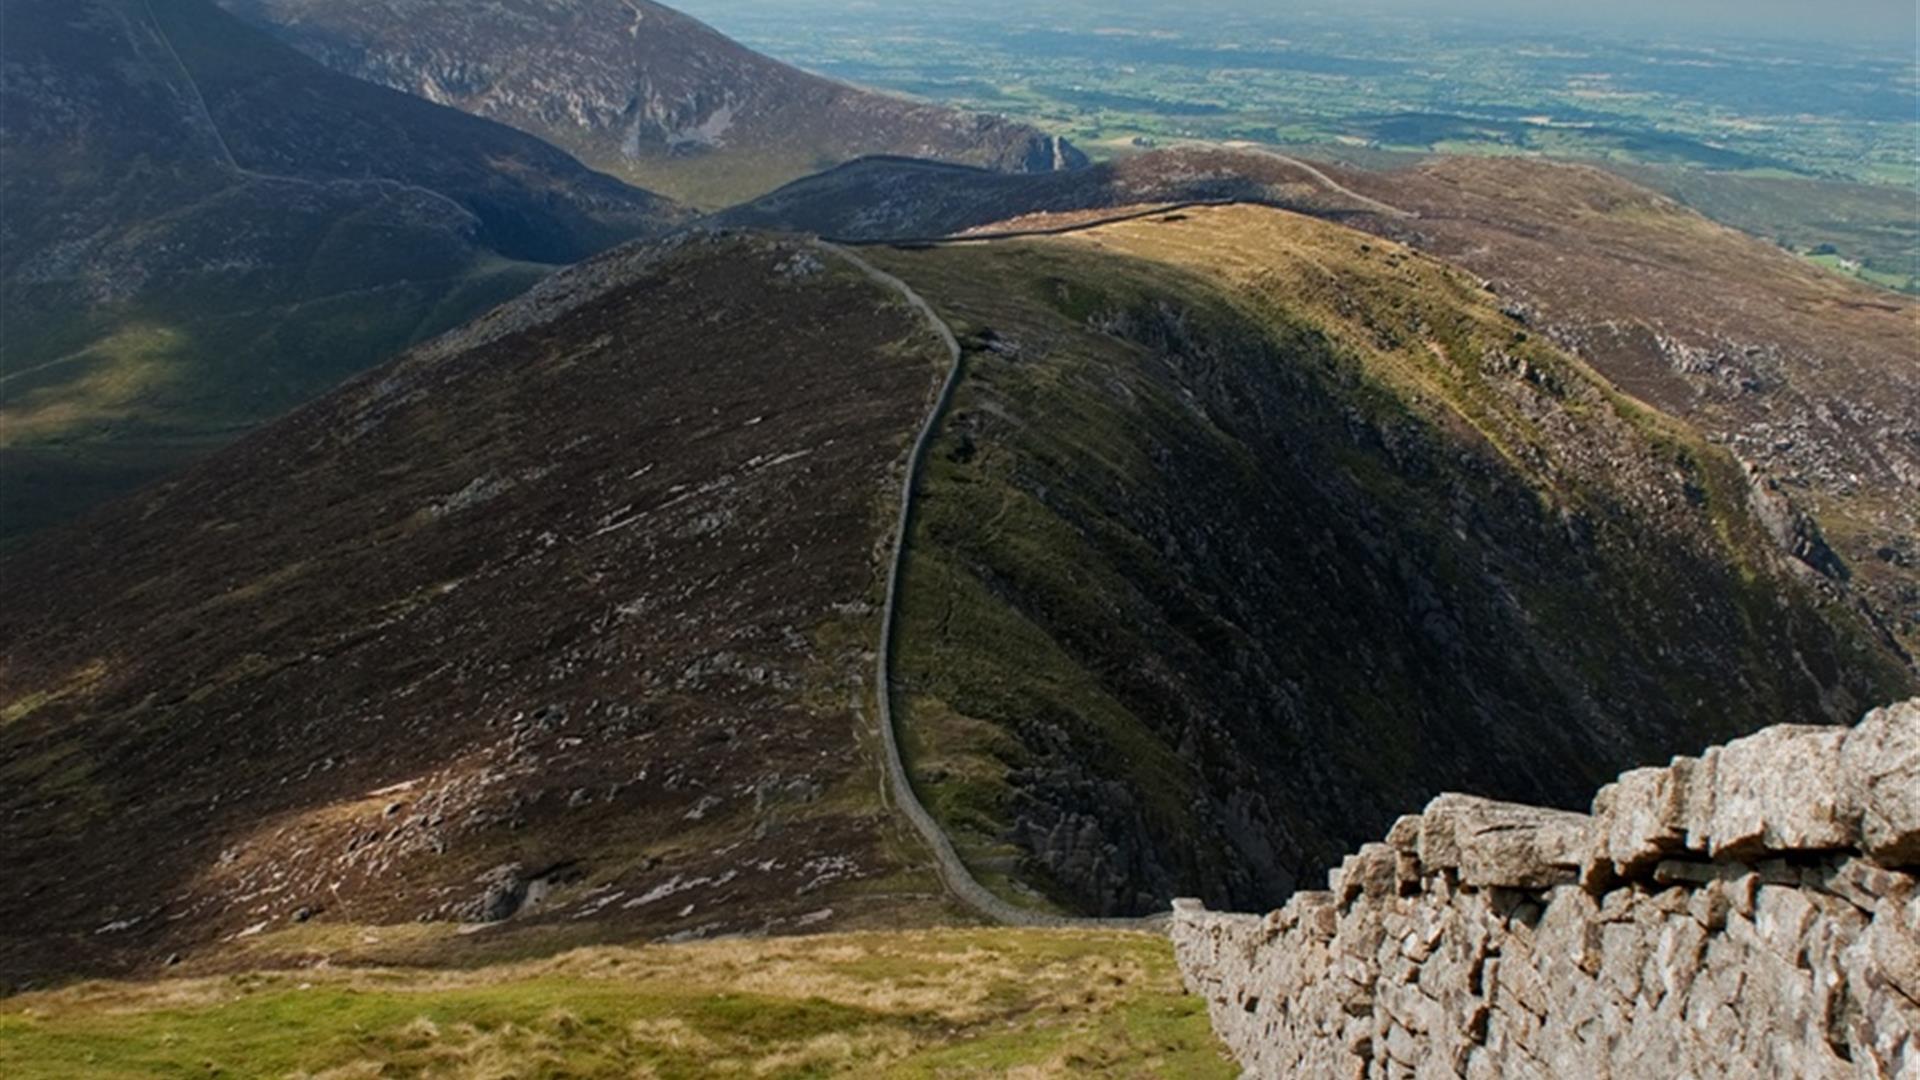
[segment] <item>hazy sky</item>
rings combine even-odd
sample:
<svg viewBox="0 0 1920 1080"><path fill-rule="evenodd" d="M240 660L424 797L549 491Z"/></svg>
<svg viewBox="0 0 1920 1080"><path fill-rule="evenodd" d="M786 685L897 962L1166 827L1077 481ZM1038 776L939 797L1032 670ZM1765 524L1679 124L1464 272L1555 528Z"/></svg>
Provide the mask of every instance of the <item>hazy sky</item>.
<svg viewBox="0 0 1920 1080"><path fill-rule="evenodd" d="M1599 24L1630 32L1715 31L1741 36L1872 40L1889 47L1910 48L1916 44L1916 0L1605 0L1575 4L1562 0L1365 0L1353 5L1413 14ZM1336 11L1349 5L1328 3L1312 5L1322 11Z"/></svg>
<svg viewBox="0 0 1920 1080"><path fill-rule="evenodd" d="M1280 17L1290 10L1361 20L1370 12L1501 23L1593 26L1635 36L1662 36L1679 32L1705 39L1720 37L1870 41L1884 50L1911 53L1916 47L1916 0L1017 0L981 0L970 5L981 15L1013 7L1029 18L1057 17L1080 24L1121 13L1155 20L1205 19L1208 12L1255 10ZM700 16L722 16L865 6L865 0L678 0L665 1ZM870 0L877 6L908 9L946 9L969 0Z"/></svg>
<svg viewBox="0 0 1920 1080"><path fill-rule="evenodd" d="M772 13L879 6L897 10L966 8L985 18L1012 9L1028 19L1059 18L1065 22L1093 25L1113 16L1144 17L1152 21L1204 20L1210 12L1255 10L1280 17L1292 10L1359 20L1374 12L1499 24L1595 27L1634 37L1689 36L1706 43L1718 37L1870 42L1886 52L1913 55L1916 48L1917 0L682 0L665 2L724 24L728 17L764 19Z"/></svg>

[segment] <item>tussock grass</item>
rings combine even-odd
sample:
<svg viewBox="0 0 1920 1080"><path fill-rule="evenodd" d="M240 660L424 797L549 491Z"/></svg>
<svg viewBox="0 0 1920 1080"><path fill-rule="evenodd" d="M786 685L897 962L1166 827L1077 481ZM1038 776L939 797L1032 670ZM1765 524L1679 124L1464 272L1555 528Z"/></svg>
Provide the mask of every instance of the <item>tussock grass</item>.
<svg viewBox="0 0 1920 1080"><path fill-rule="evenodd" d="M1142 934L979 929L706 942L673 946L593 948L539 961L461 972L390 969L322 969L137 983L99 982L0 1001L0 1074L11 1078L201 1076L346 1080L365 1077L507 1077L1126 1076L1228 1077L1234 1072L1212 1037L1201 1001L1183 996L1167 942Z"/></svg>

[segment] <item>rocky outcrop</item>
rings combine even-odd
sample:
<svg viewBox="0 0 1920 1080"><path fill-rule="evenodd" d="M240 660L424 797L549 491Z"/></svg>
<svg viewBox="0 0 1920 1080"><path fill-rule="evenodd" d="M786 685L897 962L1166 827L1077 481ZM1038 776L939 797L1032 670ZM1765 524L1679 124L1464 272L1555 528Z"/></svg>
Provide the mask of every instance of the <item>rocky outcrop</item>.
<svg viewBox="0 0 1920 1080"><path fill-rule="evenodd" d="M1909 1077L1920 1069L1920 699L1872 712L1855 728L1780 726L1661 768L1636 769L1600 791L1588 816L1446 794L1343 862L1323 892L1303 892L1267 917L1208 913L1196 901L1177 901L1172 934L1189 988L1207 998L1216 1029L1253 1076L1620 1077L1658 1076Z"/></svg>
<svg viewBox="0 0 1920 1080"><path fill-rule="evenodd" d="M679 11L643 0L219 0L227 7L338 71L519 128L573 152L598 169L712 209L753 197L818 169L872 153L902 154L1017 172L1080 168L1088 159L1070 144L1024 123L873 92L811 74L752 51Z"/></svg>

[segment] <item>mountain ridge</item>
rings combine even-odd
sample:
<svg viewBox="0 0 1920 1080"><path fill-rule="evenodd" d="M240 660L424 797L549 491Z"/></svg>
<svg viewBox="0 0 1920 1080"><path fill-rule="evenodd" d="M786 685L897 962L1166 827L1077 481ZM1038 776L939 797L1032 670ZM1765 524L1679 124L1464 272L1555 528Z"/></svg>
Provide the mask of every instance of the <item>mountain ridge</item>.
<svg viewBox="0 0 1920 1080"><path fill-rule="evenodd" d="M791 235L693 232L600 255L258 432L189 473L0 558L10 602L0 608L0 903L20 914L0 937L9 978L219 962L234 949L296 958L320 928L408 923L476 949L537 952L609 939L917 925L955 912L924 851L882 799L873 666L902 464L951 360L945 343L903 297ZM935 305L963 349L962 382L928 454L902 577L893 705L913 786L981 883L1045 923L1057 915L1130 914L1175 893L1278 898L1304 865L1422 785L1456 775L1457 754L1414 751L1452 731L1502 760L1505 787L1582 798L1582 772L1536 764L1544 740L1620 759L1644 751L1656 718L1672 741L1749 727L1770 708L1842 710L1900 680L1848 615L1792 579L1767 603L1747 595L1778 581L1739 487L1667 419L1582 420L1587 410L1624 408L1517 330L1461 277L1361 234L1264 207L1223 207L1162 214L1054 239L861 252ZM1444 718L1317 689L1323 645L1271 620L1343 627L1339 654L1424 672L1478 705ZM1579 706L1546 728L1514 693L1500 577L1543 626L1531 651ZM1753 717L1639 708L1674 688L1678 659L1753 687ZM1580 655L1567 581L1653 614L1608 655ZM1809 667L1780 673L1742 659L1786 635ZM1481 385L1473 423L1404 420L1452 413L1454 379ZM1349 734L1312 739L1304 703L1324 700ZM1289 533L1288 504L1312 506L1333 540ZM1627 495L1558 517L1562 489ZM1426 473L1453 478L1440 505L1405 486ZM1569 454L1585 427L1604 434L1611 457ZM1111 650L1170 658L1144 672L1103 659ZM1452 361L1405 338L1418 315ZM1408 311L1390 296L1403 276L1422 306ZM1383 544L1440 561L1401 567ZM1701 590L1755 574L1732 599ZM1214 279L1182 260L1201 257L1233 272ZM1501 481L1512 453L1530 480ZM1034 702L1002 714L992 694ZM1345 825L1308 811L1344 806Z"/></svg>
<svg viewBox="0 0 1920 1080"><path fill-rule="evenodd" d="M1480 276L1517 321L1581 356L1624 390L1697 425L1735 453L1775 503L1776 542L1859 599L1907 655L1920 653L1920 451L1920 357L1910 344L1920 332L1920 303L1829 274L1760 241L1710 222L1664 196L1596 168L1527 160L1448 159L1379 172L1328 163L1317 167L1341 187L1391 210L1346 196L1282 157L1226 147L1184 147L1138 154L1061 176L1003 176L940 170L892 159L868 159L801 180L716 217L727 225L810 230L865 242L1020 228L1024 218L1098 211L1122 205L1225 200L1268 204L1337 221L1447 259Z"/></svg>

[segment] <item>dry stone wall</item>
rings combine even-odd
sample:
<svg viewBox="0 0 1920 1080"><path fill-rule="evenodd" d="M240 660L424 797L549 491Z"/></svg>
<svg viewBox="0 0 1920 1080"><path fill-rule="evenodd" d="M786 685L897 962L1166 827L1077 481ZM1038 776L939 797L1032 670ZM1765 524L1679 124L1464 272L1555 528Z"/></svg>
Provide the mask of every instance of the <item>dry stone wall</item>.
<svg viewBox="0 0 1920 1080"><path fill-rule="evenodd" d="M1172 932L1188 987L1208 1000L1214 1026L1253 1077L1701 1077L1920 1077L1920 699L1872 712L1856 728L1781 726L1660 768L1633 770L1600 792L1587 815L1445 794L1332 871L1327 892L1303 892L1266 917L1209 913L1195 901L1176 901Z"/></svg>

